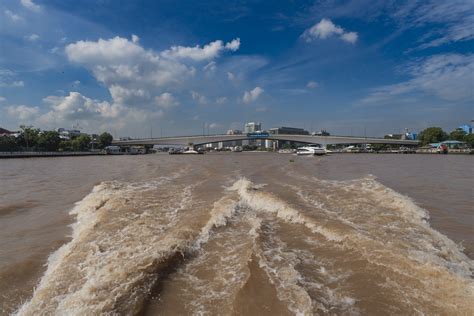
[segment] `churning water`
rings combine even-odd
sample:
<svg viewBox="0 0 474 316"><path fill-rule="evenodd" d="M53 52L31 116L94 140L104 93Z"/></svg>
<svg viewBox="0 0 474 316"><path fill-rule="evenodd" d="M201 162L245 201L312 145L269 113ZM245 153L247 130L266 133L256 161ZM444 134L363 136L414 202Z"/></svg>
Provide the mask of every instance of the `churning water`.
<svg viewBox="0 0 474 316"><path fill-rule="evenodd" d="M174 156L162 155L14 160L0 161L0 233L2 238L0 268L0 298L3 313L15 312L19 315L46 315L137 314L160 315L182 314L237 315L388 314L423 314L474 315L473 249L472 180L472 157L367 155L336 155L324 157L295 157L287 155L256 153L229 153L200 156Z"/></svg>

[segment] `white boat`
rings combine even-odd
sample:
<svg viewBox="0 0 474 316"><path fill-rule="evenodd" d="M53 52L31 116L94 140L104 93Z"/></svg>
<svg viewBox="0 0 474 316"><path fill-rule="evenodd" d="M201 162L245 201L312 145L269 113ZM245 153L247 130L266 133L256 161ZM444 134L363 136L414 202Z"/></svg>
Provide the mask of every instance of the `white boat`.
<svg viewBox="0 0 474 316"><path fill-rule="evenodd" d="M305 156L310 155L317 156L321 156L326 154L326 149L322 148L317 145L307 145L309 146L299 147L296 153L299 156Z"/></svg>
<svg viewBox="0 0 474 316"><path fill-rule="evenodd" d="M308 145L310 146L299 147L297 150L296 154L299 155L324 155L326 154L326 150L316 145Z"/></svg>

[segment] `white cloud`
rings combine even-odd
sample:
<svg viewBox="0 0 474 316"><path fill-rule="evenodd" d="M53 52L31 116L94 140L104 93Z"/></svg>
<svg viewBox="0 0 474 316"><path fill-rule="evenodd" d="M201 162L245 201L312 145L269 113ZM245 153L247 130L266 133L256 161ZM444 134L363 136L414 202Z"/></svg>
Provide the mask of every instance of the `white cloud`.
<svg viewBox="0 0 474 316"><path fill-rule="evenodd" d="M5 97L0 96L0 102L3 102L7 100Z"/></svg>
<svg viewBox="0 0 474 316"><path fill-rule="evenodd" d="M17 73L8 69L0 69L0 87L22 87L24 86L24 82L20 80L14 80L17 75Z"/></svg>
<svg viewBox="0 0 474 316"><path fill-rule="evenodd" d="M239 49L240 45L240 38L236 38L238 39L235 39L230 42L226 43L225 48L232 51L237 51Z"/></svg>
<svg viewBox="0 0 474 316"><path fill-rule="evenodd" d="M174 97L171 93L165 92L160 95L154 98L158 106L166 109L180 105L179 104L179 103Z"/></svg>
<svg viewBox="0 0 474 316"><path fill-rule="evenodd" d="M41 7L33 2L32 0L21 0L21 2L22 6L28 9L33 11L38 12L41 10Z"/></svg>
<svg viewBox="0 0 474 316"><path fill-rule="evenodd" d="M309 81L306 86L307 88L314 89L319 87L319 84L317 82L313 81Z"/></svg>
<svg viewBox="0 0 474 316"><path fill-rule="evenodd" d="M33 42L37 41L40 37L38 34L32 33L34 34L31 34L27 36L25 36L25 39L31 42Z"/></svg>
<svg viewBox="0 0 474 316"><path fill-rule="evenodd" d="M209 60L217 57L224 51L228 50L235 51L239 48L240 44L240 39L234 39L233 41L229 42L224 45L223 41L219 40L207 44L201 48L201 46L197 45L193 47L176 46L172 46L169 50L166 50L161 53L161 56L171 59L188 59L192 60L197 61Z"/></svg>
<svg viewBox="0 0 474 316"><path fill-rule="evenodd" d="M194 75L196 69L174 61L163 58L153 51L143 49L138 43L118 37L107 40L100 39L96 42L82 41L67 45L65 51L68 59L76 63L81 64L92 71L97 80L107 86L114 102L131 106L139 106L152 103L153 98L162 94L165 88L173 84L177 84Z"/></svg>
<svg viewBox="0 0 474 316"><path fill-rule="evenodd" d="M352 44L353 44L357 41L358 37L358 34L355 32L347 32L341 35L341 39Z"/></svg>
<svg viewBox="0 0 474 316"><path fill-rule="evenodd" d="M215 41L203 46L187 47L178 46L164 51L156 51L144 48L135 34L130 39L119 37L94 41L80 41L66 45L65 54L70 61L82 66L91 71L97 81L107 87L111 96L111 101L106 103L96 100L88 101L89 107L82 106L80 112L74 114L86 114L92 117L96 122L109 123L101 111L97 112L92 103L106 105L118 110L118 117L114 120L122 122L125 116L132 120L137 120L141 117L148 121L152 117L160 117L164 112L180 104L179 100L184 94L190 92L193 99L199 104L209 104L208 98L196 91L192 91L192 87L196 87L195 80L200 80L198 87L203 84L202 80L207 73L218 70L216 64L212 59L225 51L234 51L238 49L239 43L238 39L225 44L221 41ZM71 115L67 116L63 112L53 109L54 114L47 114L45 121L49 116L49 121L71 119ZM197 76L196 61L207 61L206 65L198 68L201 72Z"/></svg>
<svg viewBox="0 0 474 316"><path fill-rule="evenodd" d="M199 104L204 105L208 103L208 101L206 97L195 91L191 91L191 95L193 100L197 101Z"/></svg>
<svg viewBox="0 0 474 316"><path fill-rule="evenodd" d="M247 91L244 93L243 100L244 103L249 103L256 100L264 91L265 90L257 86L253 90L249 91Z"/></svg>
<svg viewBox="0 0 474 316"><path fill-rule="evenodd" d="M446 54L441 54L422 59L410 64L406 65L405 69L412 78L406 81L399 83L376 88L371 94L358 102L361 105L381 105L394 102L401 96L416 93L421 93L439 98L446 101L467 101L474 102L473 83L474 63L474 55Z"/></svg>
<svg viewBox="0 0 474 316"><path fill-rule="evenodd" d="M4 12L5 14L11 21L16 22L22 21L23 19L20 15L16 14L9 10L5 10Z"/></svg>
<svg viewBox="0 0 474 316"><path fill-rule="evenodd" d="M13 105L11 106L7 106L6 109L7 114L11 117L16 119L21 122L30 120L36 116L39 112L39 108L37 107L29 107L25 105L19 105L15 106Z"/></svg>
<svg viewBox="0 0 474 316"><path fill-rule="evenodd" d="M326 39L334 36L338 36L342 40L353 44L357 41L358 37L357 32L347 32L341 27L334 24L331 20L323 18L320 22L314 25L310 29L305 30L302 36L307 42L311 42L315 39Z"/></svg>
<svg viewBox="0 0 474 316"><path fill-rule="evenodd" d="M209 126L210 129L215 129L221 126L217 123L210 123Z"/></svg>
<svg viewBox="0 0 474 316"><path fill-rule="evenodd" d="M203 67L204 70L208 72L215 72L217 68L217 65L215 61L212 61L210 62Z"/></svg>
<svg viewBox="0 0 474 316"><path fill-rule="evenodd" d="M225 104L228 100L228 98L226 97L218 97L215 102L216 104L220 105Z"/></svg>
<svg viewBox="0 0 474 316"><path fill-rule="evenodd" d="M227 76L229 80L233 81L235 79L235 75L231 72L227 72Z"/></svg>

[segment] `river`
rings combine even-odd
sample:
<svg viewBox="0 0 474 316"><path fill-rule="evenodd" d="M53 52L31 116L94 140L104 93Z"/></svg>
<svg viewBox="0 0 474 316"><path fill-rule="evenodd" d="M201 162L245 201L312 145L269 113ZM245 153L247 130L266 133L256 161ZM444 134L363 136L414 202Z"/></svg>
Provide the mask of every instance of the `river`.
<svg viewBox="0 0 474 316"><path fill-rule="evenodd" d="M286 154L245 152L198 155L166 155L73 157L0 160L0 302L2 315L16 312L20 315L117 313L150 315L201 314L218 315L411 314L474 315L474 283L472 278L474 251L473 217L474 185L474 157L449 155L336 154L320 157L299 157Z"/></svg>

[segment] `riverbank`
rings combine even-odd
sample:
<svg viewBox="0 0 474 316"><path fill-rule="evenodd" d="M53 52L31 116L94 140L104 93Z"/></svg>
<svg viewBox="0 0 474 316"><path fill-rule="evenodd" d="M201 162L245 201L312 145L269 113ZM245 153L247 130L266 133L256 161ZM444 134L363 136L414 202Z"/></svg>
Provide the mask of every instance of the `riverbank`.
<svg viewBox="0 0 474 316"><path fill-rule="evenodd" d="M0 152L0 159L15 158L27 158L50 157L60 157L81 156L89 156L106 155L102 152Z"/></svg>

